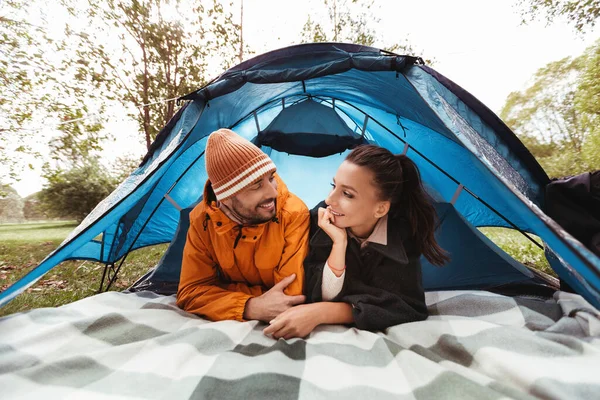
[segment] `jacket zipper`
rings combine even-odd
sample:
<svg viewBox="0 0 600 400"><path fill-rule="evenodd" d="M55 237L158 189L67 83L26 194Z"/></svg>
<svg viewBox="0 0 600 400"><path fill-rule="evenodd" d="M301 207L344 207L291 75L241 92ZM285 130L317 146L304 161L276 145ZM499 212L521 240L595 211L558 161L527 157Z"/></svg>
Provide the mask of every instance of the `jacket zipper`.
<svg viewBox="0 0 600 400"><path fill-rule="evenodd" d="M243 225L238 225L239 232L234 242L234 244L233 248L235 249L237 246L240 239L242 235L242 229Z"/></svg>

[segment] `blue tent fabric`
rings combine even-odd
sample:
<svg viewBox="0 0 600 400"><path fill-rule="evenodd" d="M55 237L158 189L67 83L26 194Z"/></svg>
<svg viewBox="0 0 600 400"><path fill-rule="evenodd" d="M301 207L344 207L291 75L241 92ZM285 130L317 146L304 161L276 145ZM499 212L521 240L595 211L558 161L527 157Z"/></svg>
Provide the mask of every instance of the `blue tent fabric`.
<svg viewBox="0 0 600 400"><path fill-rule="evenodd" d="M184 248L190 223L190 219L189 215L193 207L181 209L179 222L172 241L155 268L137 281L133 286L134 291L150 290L157 293L170 295L176 293L179 281Z"/></svg>
<svg viewBox="0 0 600 400"><path fill-rule="evenodd" d="M445 203L437 203L436 208L439 218L440 225L436 237L439 243L443 248L460 250L451 252L451 261L442 268L435 267L423 257L421 258L424 274L423 287L427 290L449 289L494 288L507 283L530 282L534 281L543 285L543 281L538 282L531 271L513 259L505 253L486 237L462 218L451 204ZM189 215L193 207L181 210L179 223L173 239L167 251L153 270L133 285L132 291L150 290L162 294L172 294L176 293L180 275L183 251L190 222ZM471 259L485 260L485 268L481 268L464 272L464 265L471 263ZM464 243L468 243L468 251L464 251ZM448 282L453 282L453 286L449 286Z"/></svg>
<svg viewBox="0 0 600 400"><path fill-rule="evenodd" d="M473 289L505 284L535 282L538 278L487 240L476 228L487 226L506 227L537 235L547 249L552 265L560 277L596 307L600 307L600 259L562 229L542 211L545 186L549 180L534 158L516 137L490 110L461 88L414 57L397 55L369 47L334 43L321 43L288 47L261 55L230 69L202 88L181 98L186 103L159 134L141 165L71 233L67 239L35 269L0 294L0 305L5 304L63 260L81 258L112 264L120 260L136 248L173 241L180 218L180 209L187 209L200 198L207 177L203 158L207 135L224 126L259 144L271 156L287 186L311 207L326 196L331 178L352 145L343 142L356 139L383 146L395 153L406 153L419 167L427 189L436 202L442 224L440 240L454 256L455 262L447 268L424 267L424 281L437 290L463 287ZM324 117L310 125L293 107L319 109ZM265 144L257 140L267 134L269 127L284 127ZM287 117L300 118L304 125L299 133ZM322 154L319 143L327 134L329 150Z"/></svg>
<svg viewBox="0 0 600 400"><path fill-rule="evenodd" d="M456 289L487 289L508 283L523 282L528 281L534 278L533 273L509 256L463 218L450 203L437 203L436 208L440 221L440 226L436 234L436 238L441 247L450 251L451 260L443 268L435 267L422 256L421 261L423 266L424 286L425 290ZM472 264L474 260L479 260L480 268L465 269L464 265Z"/></svg>
<svg viewBox="0 0 600 400"><path fill-rule="evenodd" d="M443 85L467 106L474 114L479 116L483 122L492 128L490 132L492 135L502 137L508 146L526 166L525 171L528 171L534 176L536 181L548 183L548 178L545 172L526 147L513 133L504 122L482 103L469 93L453 82L443 76L431 68L426 66L422 66L423 70L433 77ZM541 198L539 203L543 204L543 198Z"/></svg>
<svg viewBox="0 0 600 400"><path fill-rule="evenodd" d="M254 141L256 145L269 147L278 151L314 157L324 157L350 149L367 142L362 135L352 130L337 113L333 108L317 102L310 98L287 107L282 100L282 110L274 120L263 130L257 125L258 133Z"/></svg>

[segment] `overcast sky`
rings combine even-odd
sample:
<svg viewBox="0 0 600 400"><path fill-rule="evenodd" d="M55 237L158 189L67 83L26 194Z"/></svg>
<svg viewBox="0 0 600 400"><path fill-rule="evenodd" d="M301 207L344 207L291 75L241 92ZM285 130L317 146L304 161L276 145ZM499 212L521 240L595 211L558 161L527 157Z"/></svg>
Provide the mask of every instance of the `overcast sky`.
<svg viewBox="0 0 600 400"><path fill-rule="evenodd" d="M373 12L381 20L376 29L383 40L375 44L382 47L397 42L407 41L416 48L423 51L425 56L435 60L434 68L471 93L498 114L509 92L522 90L536 70L549 62L568 56L578 56L600 36L600 28L582 35L577 33L562 20L548 26L542 21L521 25L521 18L516 7L517 0L432 0L426 1L387 0L376 2ZM309 14L316 20L324 14L316 8L324 0L244 0L244 42L258 54L296 43ZM41 189L43 183L38 172L32 171L24 174L21 181L13 186L23 197ZM119 136L128 141L135 135L123 132L136 129L136 124L124 124L121 117L107 125L112 129L120 131ZM143 144L133 152L121 142L110 148L118 155L117 149L127 149L130 154L144 154ZM234 0L234 11L239 18L239 0Z"/></svg>

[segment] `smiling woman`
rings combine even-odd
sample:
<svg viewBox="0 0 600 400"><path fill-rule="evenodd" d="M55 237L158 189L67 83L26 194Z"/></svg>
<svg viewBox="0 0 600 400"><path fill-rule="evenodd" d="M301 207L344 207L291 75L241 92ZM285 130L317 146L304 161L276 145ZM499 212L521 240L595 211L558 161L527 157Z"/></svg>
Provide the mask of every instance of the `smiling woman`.
<svg viewBox="0 0 600 400"><path fill-rule="evenodd" d="M436 212L423 188L419 172L415 164L406 155L395 155L385 148L372 145L362 145L353 150L339 167L333 180L332 190L325 200L311 211L310 251L305 263L306 280L305 293L310 304L298 306L284 312L272 321L264 333L284 338L308 335L317 325L337 323L353 324L360 329L381 330L393 325L426 319L428 314L424 294L420 258L422 254L431 264L441 266L450 259L435 240Z"/></svg>
<svg viewBox="0 0 600 400"><path fill-rule="evenodd" d="M336 174L337 179L333 177L332 190L326 200L327 207L326 216L337 228L348 228L355 237L367 238L372 231L377 222L379 213L384 212L386 204L378 202L380 195L373 184L374 177L371 171L346 160L339 168ZM377 214L373 212L373 205L381 208Z"/></svg>

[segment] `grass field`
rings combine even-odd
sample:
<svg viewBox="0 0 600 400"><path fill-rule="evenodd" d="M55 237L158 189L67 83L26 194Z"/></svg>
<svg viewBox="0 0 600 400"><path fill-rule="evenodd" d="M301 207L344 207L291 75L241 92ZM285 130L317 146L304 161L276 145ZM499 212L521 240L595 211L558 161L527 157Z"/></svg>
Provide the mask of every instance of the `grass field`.
<svg viewBox="0 0 600 400"><path fill-rule="evenodd" d="M72 230L78 225L73 221L54 221L52 222L44 222L13 224L0 224L0 243L4 243L8 241L31 243L45 241L54 241L52 240L62 241L68 234Z"/></svg>
<svg viewBox="0 0 600 400"><path fill-rule="evenodd" d="M10 224L0 225L0 291L4 289L30 271L61 243L78 223L60 221L54 222L23 224ZM69 303L95 294L100 284L104 265L88 261L74 260L63 262L43 277L37 283L4 307L0 308L0 317L16 312L43 307L54 307ZM129 255L119 273L118 278L111 290L122 290L128 287L157 263L168 245L164 244L141 249L133 252Z"/></svg>
<svg viewBox="0 0 600 400"><path fill-rule="evenodd" d="M69 232L78 225L74 222L59 221L42 223L0 225L0 290L3 290L31 270L62 242ZM43 307L54 307L69 303L95 294L100 284L104 265L88 261L76 260L63 262L43 277L37 283L0 310L0 317L16 312ZM554 275L545 258L542 251L518 232L500 228L481 228L482 232L513 257L527 265L535 267L547 273ZM168 245L164 244L133 251L128 257L119 273L118 278L111 290L122 290L128 287L157 263Z"/></svg>
<svg viewBox="0 0 600 400"><path fill-rule="evenodd" d="M538 247L519 232L515 230L503 228L482 228L479 230L483 233L502 249L514 258L524 264L542 271L556 277L555 271L553 271L544 255L543 250ZM532 236L538 243L542 244L542 242L537 236Z"/></svg>

